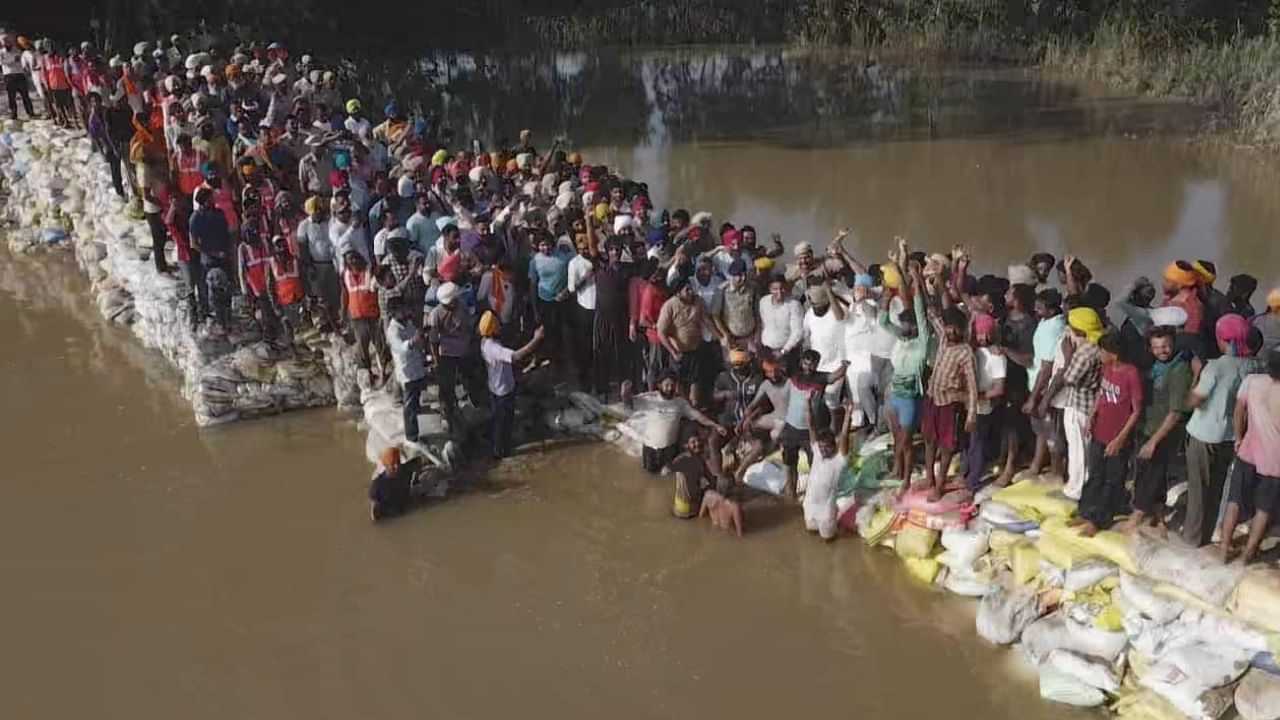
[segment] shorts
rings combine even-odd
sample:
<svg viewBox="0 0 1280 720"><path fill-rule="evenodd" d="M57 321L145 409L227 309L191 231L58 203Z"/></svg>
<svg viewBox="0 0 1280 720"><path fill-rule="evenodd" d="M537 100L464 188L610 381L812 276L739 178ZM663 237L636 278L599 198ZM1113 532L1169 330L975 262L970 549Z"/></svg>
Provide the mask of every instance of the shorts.
<svg viewBox="0 0 1280 720"><path fill-rule="evenodd" d="M1251 515L1255 512L1263 512L1273 517L1280 509L1280 478L1272 477L1259 474L1255 466L1237 457L1234 462L1228 493L1229 502L1236 504L1244 515Z"/></svg>
<svg viewBox="0 0 1280 720"><path fill-rule="evenodd" d="M958 449L962 427L959 415L965 410L963 404L959 403L949 404L941 407L935 404L931 398L925 397L923 401L922 424L922 431L926 441L931 442L939 448L951 451Z"/></svg>
<svg viewBox="0 0 1280 720"><path fill-rule="evenodd" d="M920 411L921 397L903 397L895 395L891 395L888 400L889 407L893 412L897 420L898 425L906 432L911 433L917 429Z"/></svg>
<svg viewBox="0 0 1280 720"><path fill-rule="evenodd" d="M1066 444L1065 427L1063 421L1063 411L1058 408L1050 408L1046 417L1033 416L1029 418L1031 428L1037 438L1041 438L1045 440L1050 451L1056 453L1065 452Z"/></svg>
<svg viewBox="0 0 1280 720"><path fill-rule="evenodd" d="M809 431L796 428L788 424L784 424L781 431L778 442L782 449L783 462L786 467L793 468L797 466L801 449L808 447L810 441Z"/></svg>
<svg viewBox="0 0 1280 720"><path fill-rule="evenodd" d="M680 451L680 443L665 448L657 449L646 446L642 446L642 468L652 474L657 474L673 460L677 457Z"/></svg>

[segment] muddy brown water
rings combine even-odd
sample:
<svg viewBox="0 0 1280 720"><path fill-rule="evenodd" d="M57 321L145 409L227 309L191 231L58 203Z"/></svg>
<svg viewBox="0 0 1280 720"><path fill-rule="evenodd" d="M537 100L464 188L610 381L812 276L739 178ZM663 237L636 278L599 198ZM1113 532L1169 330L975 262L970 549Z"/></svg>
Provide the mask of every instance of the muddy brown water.
<svg viewBox="0 0 1280 720"><path fill-rule="evenodd" d="M324 410L202 431L196 428L171 370L125 331L101 321L72 263L0 255L0 435L6 467L0 482L0 603L5 649L0 652L0 716L18 718L496 717L514 714L630 718L830 716L1064 718L1078 713L1039 701L1034 676L1014 653L986 646L973 633L973 603L913 584L895 559L850 539L827 545L805 536L797 512L763 502L748 508L749 536L740 541L669 517L670 488L609 448L592 446L521 459L486 475L462 496L382 527L371 527L365 515L363 438L350 421ZM1039 80L977 74L984 96L1022 105L1018 123L985 121L987 129L931 139L917 130L860 141L853 126L826 146L788 144L758 133L708 139L682 135L593 151L649 180L663 205L671 197L799 239L851 224L868 242L902 233L940 247L968 242L992 263L1070 244L1106 278L1117 282L1140 269L1154 274L1171 253L1220 258L1227 274L1247 266L1265 280L1276 275L1269 237L1277 211L1256 191L1271 175L1240 153L1204 152L1167 133L1185 126L1189 108L1046 90Z"/></svg>

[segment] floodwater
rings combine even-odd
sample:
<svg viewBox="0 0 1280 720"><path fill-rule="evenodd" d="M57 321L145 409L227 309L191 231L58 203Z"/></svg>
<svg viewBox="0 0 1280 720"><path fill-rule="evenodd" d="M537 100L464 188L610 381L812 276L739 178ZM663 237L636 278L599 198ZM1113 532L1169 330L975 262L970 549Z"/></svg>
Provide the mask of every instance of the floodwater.
<svg viewBox="0 0 1280 720"><path fill-rule="evenodd" d="M790 717L799 716L1066 718L1077 713L1039 701L1034 677L1015 653L986 646L973 633L973 603L914 585L894 558L847 539L827 546L804 534L797 512L767 503L750 506L742 541L669 516L670 488L607 447L584 447L516 461L481 478L462 496L378 528L366 520L363 438L350 421L326 410L198 431L172 371L124 330L102 322L70 260L15 258L0 251L0 439L7 470L0 482L0 603L5 649L0 655L0 718L206 718L490 718L518 713L576 718ZM965 71L924 77L937 93L915 101L910 78L874 96L908 98L865 113L867 88L832 61L751 50L745 62L763 68L755 80L708 79L691 94L656 83L670 64L738 62L738 55L688 53L554 63L549 102L603 108L602 92L654 100L612 112L551 114L557 128L511 118L541 134L566 133L650 183L661 205L706 208L792 239L820 238L843 224L856 228L870 257L895 233L943 248L962 241L994 266L1037 249L1073 248L1114 286L1139 269L1154 275L1172 253L1218 258L1225 274L1248 266L1267 283L1276 275L1268 238L1276 210L1261 192L1271 175L1242 153L1205 152L1178 139L1201 113L1187 106L1112 98L1008 71ZM605 64L618 72L557 96L557 85ZM445 117L464 115L462 87ZM609 146L610 122L622 139Z"/></svg>

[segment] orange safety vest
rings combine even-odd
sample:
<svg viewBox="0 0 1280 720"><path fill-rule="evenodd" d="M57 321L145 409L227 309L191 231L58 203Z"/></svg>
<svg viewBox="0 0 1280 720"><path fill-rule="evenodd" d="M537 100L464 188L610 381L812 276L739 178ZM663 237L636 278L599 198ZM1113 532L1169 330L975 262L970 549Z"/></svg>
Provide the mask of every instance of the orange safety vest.
<svg viewBox="0 0 1280 720"><path fill-rule="evenodd" d="M282 263L277 256L272 255L270 262L272 274L275 280L275 287L277 300L281 306L288 306L300 302L304 296L298 261L292 257L288 263Z"/></svg>
<svg viewBox="0 0 1280 720"><path fill-rule="evenodd" d="M373 273L367 270L360 274L347 267L342 275L348 298L347 306L349 314L352 319L376 319L380 317L377 289Z"/></svg>
<svg viewBox="0 0 1280 720"><path fill-rule="evenodd" d="M246 281L253 293L260 296L266 294L267 286L266 265L270 258L267 250L260 245L244 243L240 245L240 257Z"/></svg>

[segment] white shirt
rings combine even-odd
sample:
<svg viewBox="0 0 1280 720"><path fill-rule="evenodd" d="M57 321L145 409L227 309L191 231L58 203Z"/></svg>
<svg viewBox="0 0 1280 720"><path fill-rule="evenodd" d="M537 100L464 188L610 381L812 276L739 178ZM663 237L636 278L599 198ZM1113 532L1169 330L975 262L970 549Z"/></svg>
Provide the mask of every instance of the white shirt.
<svg viewBox="0 0 1280 720"><path fill-rule="evenodd" d="M767 295L759 300L759 314L761 322L761 341L764 346L784 354L788 352L799 344L803 337L803 316L800 304L795 299L787 299L780 303L775 303L771 295Z"/></svg>
<svg viewBox="0 0 1280 720"><path fill-rule="evenodd" d="M813 458L811 462L803 504L803 508L806 519L821 523L835 522L836 517L836 493L841 475L847 464L847 457L838 453L829 458L824 458L818 444L814 443L812 447Z"/></svg>
<svg viewBox="0 0 1280 720"><path fill-rule="evenodd" d="M486 365L489 391L496 397L505 397L515 391L515 381L513 369L514 350L506 347L493 338L483 338L481 342L481 353Z"/></svg>
<svg viewBox="0 0 1280 720"><path fill-rule="evenodd" d="M850 362L849 372L853 374L871 371L871 360L875 332L878 327L878 309L873 301L867 299L860 302L853 302L848 309L844 323L844 347L845 359Z"/></svg>
<svg viewBox="0 0 1280 720"><path fill-rule="evenodd" d="M581 255L575 255L568 264L567 271L567 278L568 290L575 294L578 305L587 310L596 310L596 288L593 275L593 264L589 259Z"/></svg>
<svg viewBox="0 0 1280 720"><path fill-rule="evenodd" d="M818 315L810 308L803 317L805 347L816 351L821 355L817 370L821 372L831 372L839 369L844 359L844 324L836 318L834 311L829 308L823 316Z"/></svg>
<svg viewBox="0 0 1280 720"><path fill-rule="evenodd" d="M713 317L719 313L721 300L720 292L725 281L713 274L710 280L705 286L695 275L690 282L696 293L702 301L705 310L703 328L703 342L715 341L716 337L713 327Z"/></svg>
<svg viewBox="0 0 1280 720"><path fill-rule="evenodd" d="M4 75L15 75L24 74L24 70L22 60L22 54L15 49L5 49L0 51L0 68Z"/></svg>
<svg viewBox="0 0 1280 720"><path fill-rule="evenodd" d="M678 396L668 400L655 390L635 397L636 409L647 414L643 432L645 446L659 450L676 445L679 440L680 419L692 417L692 408L685 398Z"/></svg>
<svg viewBox="0 0 1280 720"><path fill-rule="evenodd" d="M422 343L415 343L411 341L417 332L412 326L394 318L387 324L387 339L394 363L397 379L402 385L423 378L426 374L424 349Z"/></svg>
<svg viewBox="0 0 1280 720"><path fill-rule="evenodd" d="M336 257L340 272L343 266L342 259L348 251L354 250L364 258L367 264L372 265L372 259L369 255L370 251L367 234L363 226L354 222L350 224L344 223L336 218L332 218L329 222L330 240L336 251Z"/></svg>
<svg viewBox="0 0 1280 720"><path fill-rule="evenodd" d="M989 348L981 347L976 349L976 381L979 394L978 408L977 413L983 415L989 415L993 409L991 401L980 396L991 390L996 381L1003 380L1007 377L1007 359L1005 355L994 352Z"/></svg>
<svg viewBox="0 0 1280 720"><path fill-rule="evenodd" d="M372 126L368 119L350 116L346 118L344 125L346 129L362 140L367 140L371 131Z"/></svg>

